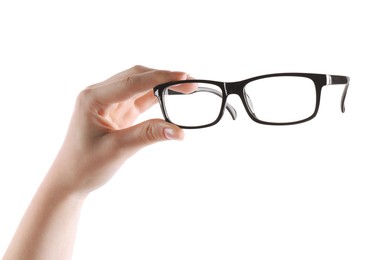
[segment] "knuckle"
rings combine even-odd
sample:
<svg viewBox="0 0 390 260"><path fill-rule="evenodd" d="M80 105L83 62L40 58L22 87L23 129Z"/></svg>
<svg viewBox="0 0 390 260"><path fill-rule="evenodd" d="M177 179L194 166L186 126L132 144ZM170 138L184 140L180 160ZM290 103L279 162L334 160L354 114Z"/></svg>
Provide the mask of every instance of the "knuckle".
<svg viewBox="0 0 390 260"><path fill-rule="evenodd" d="M136 75L130 75L128 76L123 79L122 78L122 82L121 84L125 86L131 87L137 84L138 78Z"/></svg>
<svg viewBox="0 0 390 260"><path fill-rule="evenodd" d="M159 139L158 135L155 130L153 126L149 124L144 126L141 132L141 137L143 141L146 145L152 144L158 141Z"/></svg>
<svg viewBox="0 0 390 260"><path fill-rule="evenodd" d="M131 70L133 73L141 73L145 71L146 67L145 67L141 65L136 65L132 67Z"/></svg>
<svg viewBox="0 0 390 260"><path fill-rule="evenodd" d="M89 104L94 100L94 94L93 88L91 88L89 87L80 92L77 98L77 103L78 105Z"/></svg>

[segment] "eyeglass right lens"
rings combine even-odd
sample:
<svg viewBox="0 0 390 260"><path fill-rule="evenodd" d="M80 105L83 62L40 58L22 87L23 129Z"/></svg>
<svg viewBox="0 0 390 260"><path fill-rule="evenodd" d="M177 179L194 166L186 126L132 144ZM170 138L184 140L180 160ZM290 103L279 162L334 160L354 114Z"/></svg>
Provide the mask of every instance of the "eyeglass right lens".
<svg viewBox="0 0 390 260"><path fill-rule="evenodd" d="M316 90L314 82L309 78L294 76L278 76L259 79L251 82L246 85L245 90L247 102L254 116L262 121L273 123L290 123L306 119L314 114L316 103Z"/></svg>
<svg viewBox="0 0 390 260"><path fill-rule="evenodd" d="M222 105L222 92L220 88L214 84L202 83L182 83L184 84L173 85L166 89L163 94L165 110L169 119L175 124L188 127L197 127L210 124L216 121L220 113Z"/></svg>

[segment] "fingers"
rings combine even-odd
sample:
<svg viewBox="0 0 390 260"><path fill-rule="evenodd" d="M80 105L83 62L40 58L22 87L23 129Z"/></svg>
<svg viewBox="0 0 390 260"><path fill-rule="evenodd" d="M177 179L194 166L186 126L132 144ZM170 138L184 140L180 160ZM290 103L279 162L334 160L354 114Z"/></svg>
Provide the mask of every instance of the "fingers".
<svg viewBox="0 0 390 260"><path fill-rule="evenodd" d="M134 104L140 114L144 112L151 107L157 103L158 103L158 100L152 91L149 91L149 92L137 99Z"/></svg>
<svg viewBox="0 0 390 260"><path fill-rule="evenodd" d="M141 66L137 66L117 74L107 80L90 87L85 94L88 94L87 103L93 102L94 108L100 115L107 114L107 109L115 104L115 109L110 112L109 119L113 120L116 125L123 121L122 117L136 116L146 110L157 102L157 99L152 91L153 87L166 82L183 80L187 79L187 74L183 72L174 72L163 70L157 70ZM106 133L106 139L114 151L123 152L126 157L130 156L144 147L165 140L182 140L184 137L184 131L177 126L160 119L152 119L133 126L127 127L130 124L123 124L123 128L119 127L112 131ZM181 86L183 92L187 92L195 88L192 83L187 86ZM125 116L122 112L131 114Z"/></svg>
<svg viewBox="0 0 390 260"><path fill-rule="evenodd" d="M155 71L156 69L151 68L140 65L137 65L118 73L110 77L108 80L114 80L120 78L122 78L127 75L130 75L144 73L150 71Z"/></svg>
<svg viewBox="0 0 390 260"><path fill-rule="evenodd" d="M145 94L137 99L135 102L135 104L139 112L142 113L157 103L158 103L158 100L152 91L150 91ZM179 93L188 94L195 92L199 87L198 83L186 83L182 84L174 85L173 86L169 88L169 89ZM187 75L187 79L189 79L188 77Z"/></svg>
<svg viewBox="0 0 390 260"><path fill-rule="evenodd" d="M184 131L177 126L166 122L160 119L152 119L122 130L112 133L112 137L116 140L115 144L119 146L118 149L125 152L128 157L133 154L139 150L147 146L161 141L170 140L182 140L184 137Z"/></svg>
<svg viewBox="0 0 390 260"><path fill-rule="evenodd" d="M183 72L174 72L159 70L154 70L143 67L137 67L137 71L145 71L143 72L134 74L134 73L131 69L115 76L99 84L99 86L93 89L95 100L104 105L108 105L114 103L123 101L132 98L136 98L150 90L157 85L167 82L172 81L182 80L187 78L187 75Z"/></svg>
<svg viewBox="0 0 390 260"><path fill-rule="evenodd" d="M173 90L173 91L185 94L189 94L194 92L199 88L199 84L197 83L182 83L180 84L174 85L170 87L169 86L169 90Z"/></svg>

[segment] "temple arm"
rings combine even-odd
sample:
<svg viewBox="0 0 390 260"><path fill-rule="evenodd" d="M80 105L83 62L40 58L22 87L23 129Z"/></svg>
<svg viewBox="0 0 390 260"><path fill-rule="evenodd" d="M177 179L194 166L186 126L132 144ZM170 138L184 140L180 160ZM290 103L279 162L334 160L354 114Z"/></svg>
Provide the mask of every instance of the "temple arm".
<svg viewBox="0 0 390 260"><path fill-rule="evenodd" d="M327 75L327 84L325 85L332 85L341 84L345 84L345 85L341 100L341 110L344 114L345 110L345 100L347 93L349 85L350 79L349 77L345 76L331 75Z"/></svg>

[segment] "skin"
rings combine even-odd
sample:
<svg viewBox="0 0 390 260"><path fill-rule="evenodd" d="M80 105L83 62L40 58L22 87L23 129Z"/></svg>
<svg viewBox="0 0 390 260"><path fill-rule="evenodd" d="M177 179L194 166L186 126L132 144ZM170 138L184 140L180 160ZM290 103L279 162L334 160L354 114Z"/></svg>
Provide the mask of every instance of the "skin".
<svg viewBox="0 0 390 260"><path fill-rule="evenodd" d="M63 144L55 160L37 191L22 220L4 256L3 260L38 259L71 259L81 209L85 200L91 192L97 189L109 181L124 162L142 148L160 141L169 140L182 140L184 136L183 130L176 126L159 119L152 119L133 126L133 122L139 115L157 102L152 92L152 87L165 82L188 79L187 74L180 72L174 72L151 69L141 66L136 66L117 74L102 82L92 85L81 92L77 99L73 116Z"/></svg>

